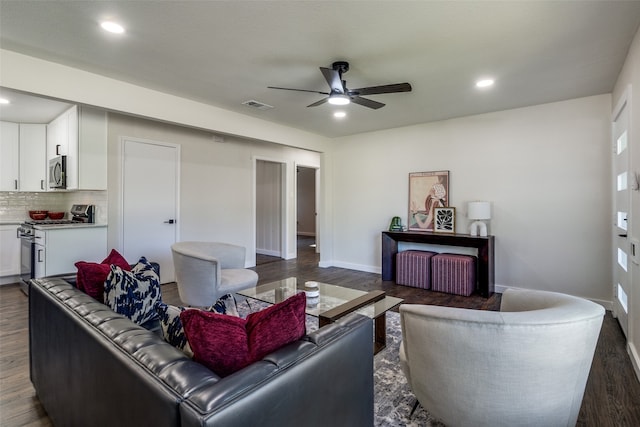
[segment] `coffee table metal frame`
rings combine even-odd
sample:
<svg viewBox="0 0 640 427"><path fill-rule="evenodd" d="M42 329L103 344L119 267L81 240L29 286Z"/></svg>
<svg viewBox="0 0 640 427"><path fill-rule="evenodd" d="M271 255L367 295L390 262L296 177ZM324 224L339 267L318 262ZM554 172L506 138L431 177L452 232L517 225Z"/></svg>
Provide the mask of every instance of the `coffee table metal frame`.
<svg viewBox="0 0 640 427"><path fill-rule="evenodd" d="M368 316L374 320L374 355L386 347L386 312L396 307L404 301L399 298L386 296L384 291L374 291L368 292L320 282L315 282L319 291L319 296L314 298L307 297L306 314L319 318L319 328L329 324L350 313L355 312ZM240 295L272 304L280 302L305 289L305 282L299 282L295 276L236 292Z"/></svg>

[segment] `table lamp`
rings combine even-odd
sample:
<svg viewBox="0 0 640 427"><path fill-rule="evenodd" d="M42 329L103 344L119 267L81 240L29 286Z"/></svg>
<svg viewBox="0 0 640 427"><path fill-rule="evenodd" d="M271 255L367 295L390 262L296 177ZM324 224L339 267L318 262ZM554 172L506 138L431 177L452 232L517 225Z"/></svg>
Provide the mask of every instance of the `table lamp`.
<svg viewBox="0 0 640 427"><path fill-rule="evenodd" d="M470 225L470 235L475 236L479 235L483 237L487 237L487 229L486 224L481 220L487 220L491 218L491 213L490 202L480 201L468 202L468 218L475 221Z"/></svg>

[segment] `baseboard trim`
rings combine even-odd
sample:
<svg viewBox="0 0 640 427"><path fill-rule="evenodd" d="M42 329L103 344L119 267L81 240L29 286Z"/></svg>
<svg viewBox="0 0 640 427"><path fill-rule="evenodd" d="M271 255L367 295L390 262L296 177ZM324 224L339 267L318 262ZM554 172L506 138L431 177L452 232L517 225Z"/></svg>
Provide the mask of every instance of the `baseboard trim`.
<svg viewBox="0 0 640 427"><path fill-rule="evenodd" d="M637 349L633 343L628 342L627 347L627 351L630 357L637 379L640 381L640 355L637 350Z"/></svg>
<svg viewBox="0 0 640 427"><path fill-rule="evenodd" d="M17 276L10 276L0 277L0 285L4 285L8 284L19 283L21 280L19 275L15 275Z"/></svg>
<svg viewBox="0 0 640 427"><path fill-rule="evenodd" d="M276 250L256 249L256 254L271 256L281 257L281 252Z"/></svg>
<svg viewBox="0 0 640 427"><path fill-rule="evenodd" d="M326 262L320 262L319 266L324 268L329 267L335 267L353 270L366 272L378 274L381 274L381 267L349 263L339 262L330 262L324 261Z"/></svg>

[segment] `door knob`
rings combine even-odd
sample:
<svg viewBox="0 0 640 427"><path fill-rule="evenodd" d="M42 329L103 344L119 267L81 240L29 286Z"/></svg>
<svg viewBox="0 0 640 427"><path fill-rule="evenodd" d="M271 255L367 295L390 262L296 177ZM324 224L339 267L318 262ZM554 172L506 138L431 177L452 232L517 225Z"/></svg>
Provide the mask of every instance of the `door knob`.
<svg viewBox="0 0 640 427"><path fill-rule="evenodd" d="M170 219L166 221L164 221L164 223L173 224L174 224L175 220L174 222L174 219Z"/></svg>

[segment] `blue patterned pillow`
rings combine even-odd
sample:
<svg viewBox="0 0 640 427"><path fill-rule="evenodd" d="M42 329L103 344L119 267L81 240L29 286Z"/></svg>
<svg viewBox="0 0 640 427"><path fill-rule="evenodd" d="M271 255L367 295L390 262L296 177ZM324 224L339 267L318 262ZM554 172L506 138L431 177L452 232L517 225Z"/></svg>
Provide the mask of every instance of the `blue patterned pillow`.
<svg viewBox="0 0 640 427"><path fill-rule="evenodd" d="M123 270L115 265L111 265L111 270L105 282L104 297L105 304L116 312L125 316L140 325L157 317L155 307L161 299L161 292L159 282L159 278L152 265L147 261L145 257L141 257L139 261L130 272Z"/></svg>
<svg viewBox="0 0 640 427"><path fill-rule="evenodd" d="M178 306L168 305L160 301L156 306L156 311L159 317L164 340L170 344L184 352L189 357L193 357L193 353L186 337L180 317L180 313L188 308ZM239 317L235 300L232 294L226 294L205 311L215 312L219 314L226 314L232 316Z"/></svg>
<svg viewBox="0 0 640 427"><path fill-rule="evenodd" d="M211 311L220 314L224 314L232 316L239 317L237 309L237 305L233 294L227 294L219 298L212 306L207 309L207 311Z"/></svg>
<svg viewBox="0 0 640 427"><path fill-rule="evenodd" d="M185 308L166 304L161 301L156 307L156 311L159 317L163 337L165 341L184 352L187 356L191 358L194 356L186 337L179 315Z"/></svg>

